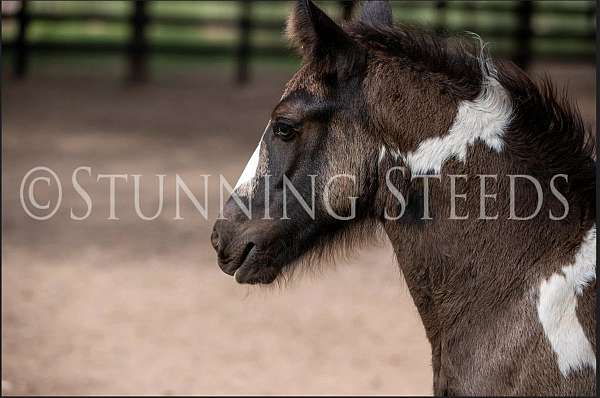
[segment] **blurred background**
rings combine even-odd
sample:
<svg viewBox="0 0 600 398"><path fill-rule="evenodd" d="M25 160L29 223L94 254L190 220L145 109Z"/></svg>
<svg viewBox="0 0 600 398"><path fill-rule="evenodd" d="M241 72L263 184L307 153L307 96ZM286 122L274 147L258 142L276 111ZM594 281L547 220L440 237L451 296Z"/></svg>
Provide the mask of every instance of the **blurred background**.
<svg viewBox="0 0 600 398"><path fill-rule="evenodd" d="M234 184L255 146L284 85L299 64L281 34L292 3L284 1L3 1L2 15L2 394L432 394L430 352L419 318L386 241L315 275L304 278L283 289L241 287L219 270L209 239L212 224L218 213L219 177L210 179L206 190L200 175L224 176ZM481 36L494 56L514 60L536 78L546 73L578 103L587 124L595 127L595 1L439 1L393 1L395 20L442 33L475 32ZM24 175L37 165L54 169L62 183L63 200L54 218L36 221L25 214L18 195ZM131 175L142 175L141 209L152 215L159 205L157 174L166 174L164 210L155 221L142 221L135 213ZM180 175L198 198L208 195L208 220L201 216L190 201L182 200L181 220L175 217L175 175ZM81 165L92 169L78 178L93 200L92 214L83 221L72 221L69 213L85 214L86 206L71 184L72 172ZM317 1L336 20L349 19L356 10L353 1ZM116 212L119 220L109 220L109 183L96 177L111 173L131 176L116 183ZM40 202L56 200L56 185L36 191Z"/></svg>

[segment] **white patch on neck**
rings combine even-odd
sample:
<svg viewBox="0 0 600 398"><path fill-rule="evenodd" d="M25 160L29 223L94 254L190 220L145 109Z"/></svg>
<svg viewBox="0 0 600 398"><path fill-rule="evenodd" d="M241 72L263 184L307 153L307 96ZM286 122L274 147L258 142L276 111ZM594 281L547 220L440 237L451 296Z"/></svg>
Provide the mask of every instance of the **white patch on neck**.
<svg viewBox="0 0 600 398"><path fill-rule="evenodd" d="M558 366L564 378L572 371L588 366L595 370L596 366L595 354L591 344L588 340L576 315L577 297L582 295L583 289L591 283L596 277L595 269L596 259L596 225L587 233L572 263L566 266L542 282L539 289L539 301L537 307L538 316L548 339L557 356Z"/></svg>
<svg viewBox="0 0 600 398"><path fill-rule="evenodd" d="M491 73L485 76L482 91L475 100L462 102L459 106L455 120L447 135L428 139L422 142L415 151L404 155L403 157L414 175L421 175L433 171L435 175L439 174L444 162L453 157L464 162L466 158L468 147L474 144L476 140L480 140L499 153L503 148L502 138L505 130L510 121L512 108L508 93Z"/></svg>
<svg viewBox="0 0 600 398"><path fill-rule="evenodd" d="M264 136L269 127L270 123L269 122L254 152L243 171L234 188L234 192L239 196L251 196L254 189L255 183L261 168L261 151ZM266 163L266 159L263 159L263 163Z"/></svg>
<svg viewBox="0 0 600 398"><path fill-rule="evenodd" d="M378 164L380 165L388 154L392 157L394 161L397 161L400 157L401 159L401 153L396 149L388 147L384 144L382 144L380 148L380 150L378 158Z"/></svg>
<svg viewBox="0 0 600 398"><path fill-rule="evenodd" d="M384 158L386 153L386 149L385 145L382 145L380 149L380 151L378 159L378 165L379 163L380 165Z"/></svg>

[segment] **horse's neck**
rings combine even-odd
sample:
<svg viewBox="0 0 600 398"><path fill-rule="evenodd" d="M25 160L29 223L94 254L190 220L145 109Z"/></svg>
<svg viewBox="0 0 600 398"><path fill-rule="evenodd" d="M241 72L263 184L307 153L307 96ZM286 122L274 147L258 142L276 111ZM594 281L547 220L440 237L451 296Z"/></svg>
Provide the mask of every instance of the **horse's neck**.
<svg viewBox="0 0 600 398"><path fill-rule="evenodd" d="M550 209L556 217L562 214L556 198L552 196L547 181L541 181L544 200L537 217L527 221L510 220L510 200L514 201L515 214L522 216L533 214L537 206L535 187L523 181L518 183L515 197L511 198L509 174L528 174L512 164L509 157L502 154L489 156L489 150L482 146L472 148L465 162L449 161L443 168L440 180L430 179L429 207L431 220L421 220L422 214L410 215L403 221L385 221L385 229L393 244L401 268L430 338L434 338L441 331L465 324L470 317L476 317L483 313L495 314L516 303L538 285L540 280L552 274L565 264L584 233L591 225L592 220L581 221L588 216L576 203L570 203L569 215L562 221L552 221L549 216ZM497 174L497 184L488 179L486 194L497 194L496 199L486 199L486 216L498 216L498 220L481 220L481 183L478 174ZM456 199L455 214L452 216L451 175L463 175L467 177L455 180L455 193L460 194L467 193L466 199ZM411 201L422 188L412 187L413 195L409 195L408 212L420 208ZM468 216L465 221L450 218Z"/></svg>

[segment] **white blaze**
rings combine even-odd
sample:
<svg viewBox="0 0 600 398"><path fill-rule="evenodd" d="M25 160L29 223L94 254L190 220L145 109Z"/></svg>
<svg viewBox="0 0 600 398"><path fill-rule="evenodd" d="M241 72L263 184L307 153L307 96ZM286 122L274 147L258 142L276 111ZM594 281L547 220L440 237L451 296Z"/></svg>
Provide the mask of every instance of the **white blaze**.
<svg viewBox="0 0 600 398"><path fill-rule="evenodd" d="M587 366L595 370L596 366L595 354L591 344L588 340L576 315L577 298L583 294L583 289L591 283L596 277L595 269L596 259L596 225L586 235L572 263L563 267L561 271L552 275L541 283L539 290L539 301L537 307L538 316L543 327L544 332L557 356L558 367L565 378L570 372Z"/></svg>
<svg viewBox="0 0 600 398"><path fill-rule="evenodd" d="M234 189L237 190L241 185L249 183L255 178L258 167L260 155L260 151L262 139L257 146L252 156L248 162Z"/></svg>
<svg viewBox="0 0 600 398"><path fill-rule="evenodd" d="M269 122L254 152L243 171L236 184L234 190L237 194L241 196L250 195L252 191L255 180L258 176L257 176L260 166L260 162L261 148L263 144L263 139L265 134L269 127L270 123Z"/></svg>

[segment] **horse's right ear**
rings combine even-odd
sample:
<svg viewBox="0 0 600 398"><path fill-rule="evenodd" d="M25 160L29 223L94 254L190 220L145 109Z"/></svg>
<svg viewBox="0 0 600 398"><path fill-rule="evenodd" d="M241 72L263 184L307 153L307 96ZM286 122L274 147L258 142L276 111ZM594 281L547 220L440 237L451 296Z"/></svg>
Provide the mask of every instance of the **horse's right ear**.
<svg viewBox="0 0 600 398"><path fill-rule="evenodd" d="M340 27L310 0L297 0L293 10L287 22L286 33L292 45L296 47L303 57L307 58L312 57L320 57L328 55L339 54L340 52L353 46L353 41Z"/></svg>

